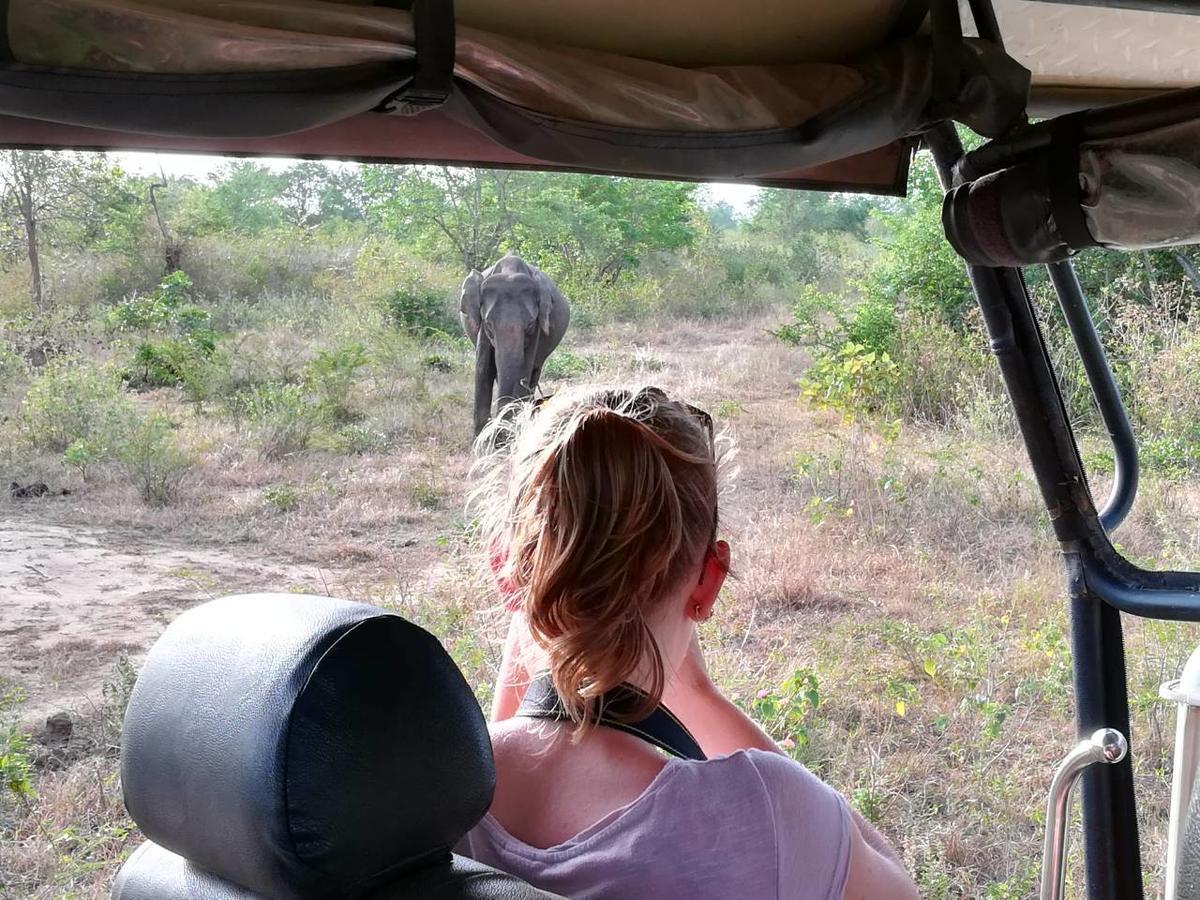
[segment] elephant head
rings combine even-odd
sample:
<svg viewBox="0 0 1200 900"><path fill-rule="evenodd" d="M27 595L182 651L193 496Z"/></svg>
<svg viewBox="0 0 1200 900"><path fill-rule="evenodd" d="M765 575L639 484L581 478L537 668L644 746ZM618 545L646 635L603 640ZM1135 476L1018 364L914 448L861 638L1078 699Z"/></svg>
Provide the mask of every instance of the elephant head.
<svg viewBox="0 0 1200 900"><path fill-rule="evenodd" d="M463 280L460 309L464 329L477 347L476 432L491 414L492 381L496 386L500 405L529 396L537 382L542 363L561 338L566 326L566 302L550 279L542 272L514 255L507 255L482 273L474 270ZM489 384L484 392L483 381Z"/></svg>

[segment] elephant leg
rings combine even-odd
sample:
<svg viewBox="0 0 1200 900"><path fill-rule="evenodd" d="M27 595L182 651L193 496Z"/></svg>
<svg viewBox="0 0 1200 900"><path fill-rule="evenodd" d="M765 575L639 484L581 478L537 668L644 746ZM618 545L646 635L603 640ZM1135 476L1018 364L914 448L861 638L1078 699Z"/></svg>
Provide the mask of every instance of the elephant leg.
<svg viewBox="0 0 1200 900"><path fill-rule="evenodd" d="M474 432L477 437L486 426L491 416L496 369L494 350L491 344L484 335L480 334L477 343L474 404Z"/></svg>

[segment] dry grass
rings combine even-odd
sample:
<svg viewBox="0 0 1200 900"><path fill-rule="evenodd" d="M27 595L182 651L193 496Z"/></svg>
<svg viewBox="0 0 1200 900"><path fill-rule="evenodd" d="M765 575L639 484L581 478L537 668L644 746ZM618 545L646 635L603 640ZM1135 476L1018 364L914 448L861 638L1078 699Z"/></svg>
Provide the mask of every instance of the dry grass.
<svg viewBox="0 0 1200 900"><path fill-rule="evenodd" d="M614 327L570 334L553 379L648 380L707 405L738 442L737 480L721 501L737 574L704 637L716 678L749 707L762 690L787 700L784 682L797 670L815 674L822 703L773 723L778 737L796 741L795 755L840 789L900 846L927 897L1025 898L1035 886L1044 794L1053 766L1073 740L1065 608L1054 546L1019 444L958 431L857 425L800 404L795 384L806 359L764 334L771 319ZM357 453L318 448L279 459L264 459L248 430L211 415L185 415L180 437L197 458L175 504L148 508L123 481L72 482L72 497L11 510L16 518L130 529L168 546L187 541L244 561L281 552L305 572L319 571L324 589L397 609L440 635L485 700L499 655L502 616L477 564L471 526L462 513L467 468L469 359L423 372L405 343L358 385L365 426L385 436L382 446ZM93 746L63 767L37 773L35 798L6 807L0 818L6 896L100 896L121 854L131 846L110 751ZM1200 635L1189 626L1129 622L1130 683L1147 883L1154 886L1162 864L1172 722L1154 696L1159 681L1174 674ZM1200 486L1157 484L1150 478L1137 514L1121 533L1128 550L1139 559L1195 562L1200 552L1192 524L1200 508ZM24 456L25 472L62 481L55 459ZM306 351L281 345L280 366ZM25 684L33 702L47 685Z"/></svg>

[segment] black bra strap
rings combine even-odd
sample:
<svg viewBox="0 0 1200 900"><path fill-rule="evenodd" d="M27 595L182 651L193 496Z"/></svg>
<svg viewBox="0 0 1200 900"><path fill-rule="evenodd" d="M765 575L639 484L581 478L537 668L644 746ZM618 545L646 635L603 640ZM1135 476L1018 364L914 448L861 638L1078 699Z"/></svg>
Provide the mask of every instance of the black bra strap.
<svg viewBox="0 0 1200 900"><path fill-rule="evenodd" d="M636 721L621 721L621 710L632 708L646 697L644 693L629 685L623 685L605 694L601 704L602 712L597 724L626 733L643 740L678 758L701 761L707 759L698 743L682 723L665 706L659 705L646 717ZM553 684L551 677L547 672L532 681L516 714L520 717L560 721L568 721L569 717Z"/></svg>

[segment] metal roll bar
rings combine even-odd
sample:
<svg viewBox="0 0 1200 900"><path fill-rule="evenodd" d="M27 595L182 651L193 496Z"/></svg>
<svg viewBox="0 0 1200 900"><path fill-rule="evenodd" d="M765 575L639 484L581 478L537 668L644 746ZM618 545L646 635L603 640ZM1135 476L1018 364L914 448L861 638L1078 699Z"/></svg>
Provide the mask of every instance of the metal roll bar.
<svg viewBox="0 0 1200 900"><path fill-rule="evenodd" d="M1040 900L1061 900L1064 896L1066 868L1065 863L1069 840L1069 812L1073 787L1084 770L1096 763L1114 764L1124 760L1129 747L1124 736L1114 728L1098 729L1088 738L1076 745L1060 764L1054 774L1048 796Z"/></svg>
<svg viewBox="0 0 1200 900"><path fill-rule="evenodd" d="M1095 401L1112 443L1114 451L1114 480L1108 499L1098 515L1104 530L1110 535L1125 518L1131 509L1136 496L1139 478L1139 465L1137 444L1117 385L1087 306L1077 275L1070 261L1048 264L1047 268L1062 312L1081 358Z"/></svg>
<svg viewBox="0 0 1200 900"><path fill-rule="evenodd" d="M1099 520L1033 306L1018 269L967 266L968 274L1044 501L1064 553L1068 579L1077 725L1081 736L1107 726L1129 733L1129 714L1121 620L1116 607L1107 603L1094 577L1098 573L1131 590L1148 580L1171 593L1161 598L1183 617L1200 619L1200 594L1189 594L1183 588L1200 589L1200 577L1177 573L1149 573L1134 567L1114 550ZM1085 864L1089 900L1140 900L1144 897L1131 761L1129 755L1120 763L1087 769L1082 776ZM953 125L941 124L926 133L944 187L951 188L964 150Z"/></svg>

